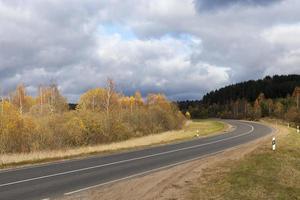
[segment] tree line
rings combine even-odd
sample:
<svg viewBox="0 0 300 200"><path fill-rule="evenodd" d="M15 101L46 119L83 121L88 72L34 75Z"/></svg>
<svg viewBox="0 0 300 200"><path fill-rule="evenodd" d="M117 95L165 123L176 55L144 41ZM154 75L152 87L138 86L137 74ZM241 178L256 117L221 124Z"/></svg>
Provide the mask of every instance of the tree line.
<svg viewBox="0 0 300 200"><path fill-rule="evenodd" d="M217 90L210 92L203 97L202 102L205 104L227 104L238 99L244 99L250 102L254 102L258 96L262 93L269 99L284 98L292 94L295 87L300 85L300 75L276 75L272 77L267 76L263 79L256 80L256 81L252 80L227 86Z"/></svg>
<svg viewBox="0 0 300 200"><path fill-rule="evenodd" d="M127 139L174 129L179 129L185 123L185 118L178 109L177 105L171 102L162 94L148 94L144 100L140 93L136 92L133 96L126 96L116 91L114 82L108 78L106 86L92 89L82 94L74 110L69 108L66 98L63 97L55 84L47 86L40 86L36 97L29 96L24 85L20 85L6 97L1 97L0 102L0 153L8 153L27 152L56 149L60 149L113 142Z"/></svg>
<svg viewBox="0 0 300 200"><path fill-rule="evenodd" d="M196 101L186 101L178 102L180 109L184 112L188 112L192 117L197 118L217 117L226 118L244 119L257 120L262 117L275 117L299 124L300 120L299 100L300 96L300 75L286 75L280 76L276 75L272 77L268 76L263 79L255 81L249 81L228 86L215 91L213 91L205 95L202 100Z"/></svg>

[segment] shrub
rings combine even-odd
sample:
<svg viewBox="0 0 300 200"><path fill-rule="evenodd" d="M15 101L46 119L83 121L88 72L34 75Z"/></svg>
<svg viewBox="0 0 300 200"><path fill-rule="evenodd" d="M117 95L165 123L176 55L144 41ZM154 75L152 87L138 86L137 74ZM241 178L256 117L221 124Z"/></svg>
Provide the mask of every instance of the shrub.
<svg viewBox="0 0 300 200"><path fill-rule="evenodd" d="M55 85L47 87L40 88L38 97L36 99L26 96L25 87L19 87L15 95L12 104L7 101L0 102L0 153L10 153L36 151L43 150L60 149L119 141L134 137L156 133L163 131L181 128L184 123L185 118L174 104L168 101L164 95L160 94L152 94L148 96L146 104L142 99L140 93L136 93L135 96L126 97L114 91L114 84L112 82L105 88L100 88L88 91L80 99L79 105L75 111L65 111L65 100L59 93ZM23 110L23 105L28 106Z"/></svg>

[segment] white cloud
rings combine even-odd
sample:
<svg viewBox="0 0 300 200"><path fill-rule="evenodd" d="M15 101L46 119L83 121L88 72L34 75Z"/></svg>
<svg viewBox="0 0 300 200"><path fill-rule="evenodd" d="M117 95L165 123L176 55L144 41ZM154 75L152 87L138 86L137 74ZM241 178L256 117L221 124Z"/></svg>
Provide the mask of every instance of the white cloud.
<svg viewBox="0 0 300 200"><path fill-rule="evenodd" d="M300 31L300 23L295 23L293 24L283 24L277 25L263 31L262 36L265 40L269 42L272 47L277 49L276 57L272 61L272 66L266 69L265 74L284 74L295 73L300 72L300 41L299 37Z"/></svg>
<svg viewBox="0 0 300 200"><path fill-rule="evenodd" d="M99 58L103 65L107 65L107 70L102 70L106 75L115 78L122 91L129 92L142 88L146 92L164 92L170 96L177 96L183 93L191 93L199 98L203 92L211 89L217 85L221 86L229 81L228 68L218 66L214 66L203 62L196 64L191 62L191 57L194 52L193 49L201 49L201 43L199 39L195 37L189 37L188 41L172 37L164 37L159 39L143 40L138 39L128 40L122 40L118 34L113 36L99 37Z"/></svg>
<svg viewBox="0 0 300 200"><path fill-rule="evenodd" d="M277 25L274 27L268 29L263 32L263 37L272 44L276 45L280 45L284 47L291 48L300 48L300 39L299 34L300 36L300 23L296 23L294 24L289 24Z"/></svg>
<svg viewBox="0 0 300 200"><path fill-rule="evenodd" d="M205 93L229 83L250 79L260 78L264 75L278 73L300 73L299 63L300 41L298 36L300 32L299 19L300 0L273 1L269 3L253 0L242 1L236 0L214 2L203 0L190 0L186 1L178 0L126 0L122 1L116 0L106 1L90 0L86 1L74 0L48 0L42 1L0 0L0 85L4 87L6 93L14 88L18 82L24 82L30 90L41 83L56 81L64 93L73 101L77 99L79 94L90 88L103 85L107 76L113 77L119 85L119 89L129 94L136 90L141 90L144 94L148 92L164 92L173 99L199 98ZM113 27L113 31L109 30L109 26Z"/></svg>

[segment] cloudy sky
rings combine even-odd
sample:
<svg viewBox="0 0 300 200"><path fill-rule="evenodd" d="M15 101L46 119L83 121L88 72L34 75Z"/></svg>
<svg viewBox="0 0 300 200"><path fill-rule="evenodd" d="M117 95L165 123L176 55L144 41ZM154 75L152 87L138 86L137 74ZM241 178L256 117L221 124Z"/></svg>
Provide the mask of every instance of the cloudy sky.
<svg viewBox="0 0 300 200"><path fill-rule="evenodd" d="M17 83L24 83L30 93L34 94L38 85L56 82L63 93L71 102L75 102L80 94L91 88L103 86L107 77L113 78L117 85L118 90L128 95L132 94L135 90L140 90L144 94L151 92L163 92L172 100L187 99L199 99L207 92L225 85L245 80L261 78L266 75L300 73L300 0L134 0L25 0L0 0L0 84L4 94L16 87Z"/></svg>

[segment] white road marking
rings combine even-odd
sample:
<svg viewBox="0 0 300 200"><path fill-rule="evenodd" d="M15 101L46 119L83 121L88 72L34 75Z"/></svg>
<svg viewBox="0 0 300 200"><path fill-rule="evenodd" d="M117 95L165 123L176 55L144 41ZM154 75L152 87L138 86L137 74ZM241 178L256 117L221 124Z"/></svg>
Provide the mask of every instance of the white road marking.
<svg viewBox="0 0 300 200"><path fill-rule="evenodd" d="M63 164L70 163L82 160L83 159L91 159L99 157L99 155L90 155L83 158L81 157L76 157L65 160L61 160L45 162L45 163L32 164L29 166L16 166L15 168L1 169L0 170L0 174L6 173L9 172L14 172L23 170L28 169L37 168L35 169L42 167L58 165ZM172 143L172 145L175 145L182 142L179 141L177 142ZM128 152L122 152L125 153L129 153L135 150L133 149L131 150L126 151ZM231 132L235 131L236 127L234 127L234 129L229 132ZM239 121L248 122L248 121L243 120L239 120ZM256 123L260 124L257 122L253 122L251 123ZM150 146L149 148L151 148ZM148 149L147 147L146 149Z"/></svg>
<svg viewBox="0 0 300 200"><path fill-rule="evenodd" d="M236 138L241 137L245 135L249 134L254 131L254 127L253 126L248 124L243 124L252 128L251 129L251 130L245 133L238 135L222 139L215 141L197 145L195 145L188 147L177 149L159 153L149 155L135 158L118 161L110 163L83 168L69 171L53 174L43 176L17 181L1 184L0 183L0 187L8 186L26 182L48 178L53 177L69 174L78 172L85 171L93 169L100 168L117 164L124 163L132 161L139 160L152 157L168 154L181 151L197 148L199 147L217 143L220 142L225 141Z"/></svg>
<svg viewBox="0 0 300 200"><path fill-rule="evenodd" d="M222 151L219 151L212 153L201 156L191 159L180 162L179 162L165 166L157 168L143 172L136 174L125 177L118 179L114 180L99 184L91 186L76 190L66 193L63 194L65 195L71 195L75 193L81 192L87 190L98 187L110 184L124 180L129 179L140 176L153 172L162 170L168 168L183 164L196 160L207 157L223 152L224 152L224 150L220 150Z"/></svg>

